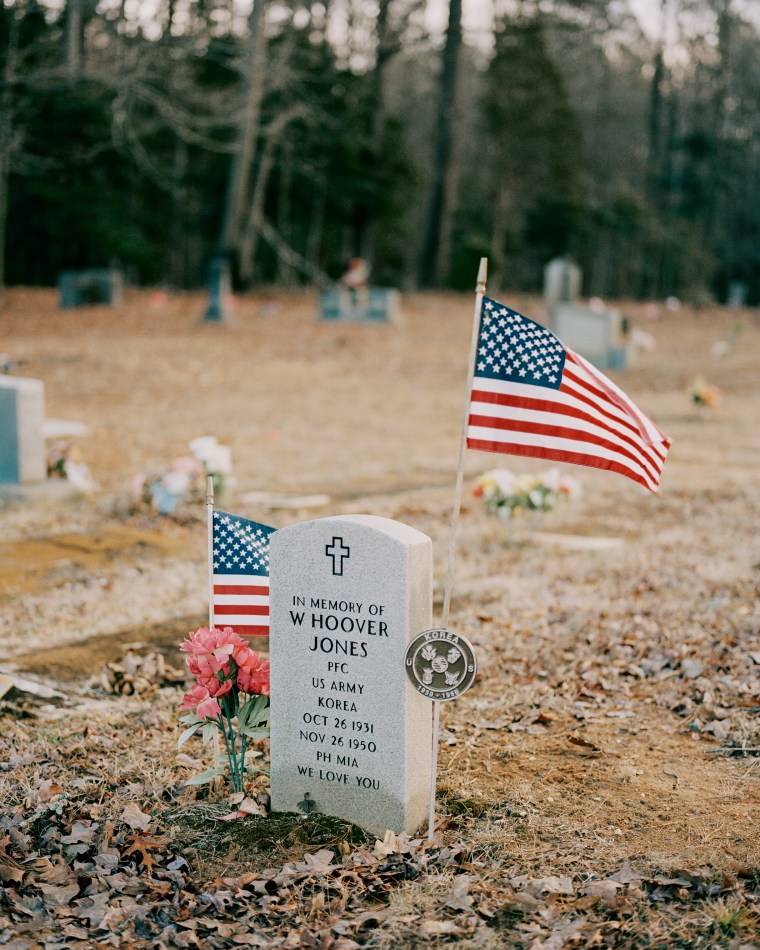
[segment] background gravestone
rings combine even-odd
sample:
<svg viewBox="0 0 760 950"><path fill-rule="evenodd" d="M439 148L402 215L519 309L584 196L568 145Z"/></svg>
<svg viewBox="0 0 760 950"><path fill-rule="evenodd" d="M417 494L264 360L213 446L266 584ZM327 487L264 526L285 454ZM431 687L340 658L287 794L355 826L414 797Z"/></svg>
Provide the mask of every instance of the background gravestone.
<svg viewBox="0 0 760 950"><path fill-rule="evenodd" d="M45 420L44 384L40 380L18 377L0 376L0 483L20 485L44 481L46 477L46 455L43 429Z"/></svg>
<svg viewBox="0 0 760 950"><path fill-rule="evenodd" d="M432 757L431 704L414 691L405 674L406 645L432 623L432 546L429 538L417 530L385 518L358 515L315 520L280 529L272 537L270 549L271 763L272 810L277 811L320 811L355 823L374 833L416 831L427 816Z"/></svg>
<svg viewBox="0 0 760 950"><path fill-rule="evenodd" d="M123 286L123 279L120 271L114 268L90 268L92 269L65 271L61 273L58 280L60 296L59 304L61 308L96 305L118 306L121 301Z"/></svg>
<svg viewBox="0 0 760 950"><path fill-rule="evenodd" d="M581 283L581 270L572 260L566 257L559 257L552 260L544 267L544 298L546 309L552 322L555 307L560 303L576 301L580 297Z"/></svg>
<svg viewBox="0 0 760 950"><path fill-rule="evenodd" d="M575 304L561 303L555 306L552 324L552 332L567 346L587 359L600 369L626 369L628 361L628 344L626 322L618 310L592 310Z"/></svg>
<svg viewBox="0 0 760 950"><path fill-rule="evenodd" d="M364 290L358 290L346 288L334 289L322 291L320 295L320 316L321 320L336 321L380 323L400 323L400 295L398 291L390 288L371 287Z"/></svg>
<svg viewBox="0 0 760 950"><path fill-rule="evenodd" d="M568 257L558 257L547 263L544 272L544 299L548 317L547 326L562 342L601 369L624 369L628 366L629 343L627 336L627 323L619 311L587 308L577 302L580 294L582 274L580 268Z"/></svg>
<svg viewBox="0 0 760 950"><path fill-rule="evenodd" d="M225 257L219 256L214 258L209 262L208 273L208 286L209 300L203 316L203 322L225 323L229 316L227 302L232 290L229 262Z"/></svg>

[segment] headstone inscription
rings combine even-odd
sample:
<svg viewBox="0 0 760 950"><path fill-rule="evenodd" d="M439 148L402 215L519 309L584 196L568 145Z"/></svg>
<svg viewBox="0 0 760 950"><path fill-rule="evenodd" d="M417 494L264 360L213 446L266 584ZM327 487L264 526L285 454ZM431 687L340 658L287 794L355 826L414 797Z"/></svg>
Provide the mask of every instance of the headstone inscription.
<svg viewBox="0 0 760 950"><path fill-rule="evenodd" d="M44 384L41 380L0 375L0 483L19 485L45 481L47 472L44 436L45 409Z"/></svg>
<svg viewBox="0 0 760 950"><path fill-rule="evenodd" d="M272 537L270 552L271 766L272 810L277 811L317 811L350 821L373 833L416 831L425 820L431 779L432 729L430 705L406 680L405 651L412 638L430 627L432 611L432 544L426 535L396 521L364 514L312 520L278 530Z"/></svg>

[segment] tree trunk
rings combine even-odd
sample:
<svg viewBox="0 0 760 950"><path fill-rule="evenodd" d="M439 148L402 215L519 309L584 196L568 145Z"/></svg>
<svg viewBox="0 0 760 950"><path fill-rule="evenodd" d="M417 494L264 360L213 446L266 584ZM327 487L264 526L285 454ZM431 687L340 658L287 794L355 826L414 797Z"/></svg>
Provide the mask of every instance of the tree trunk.
<svg viewBox="0 0 760 950"><path fill-rule="evenodd" d="M324 178L320 175L313 178L314 190L311 213L306 241L306 258L313 266L318 266L319 256L323 238L326 206L326 190Z"/></svg>
<svg viewBox="0 0 760 950"><path fill-rule="evenodd" d="M281 166L277 212L277 226L279 232L289 244L291 244L292 224L291 192L293 177L293 155L292 146L286 141L283 147ZM279 258L278 259L275 280L278 286L292 287L297 284L296 275L291 265Z"/></svg>
<svg viewBox="0 0 760 950"><path fill-rule="evenodd" d="M450 0L449 15L439 86L436 123L434 137L433 174L425 223L419 272L420 282L423 286L440 285L448 276L452 226L459 172L453 149L459 64L462 41L462 0Z"/></svg>
<svg viewBox="0 0 760 950"><path fill-rule="evenodd" d="M268 127L264 144L260 155L256 179L245 226L241 231L239 242L239 262L241 282L245 285L252 281L254 274L255 258L263 213L267 185L273 166L276 146L288 123L304 113L303 107L299 104L279 114Z"/></svg>
<svg viewBox="0 0 760 950"><path fill-rule="evenodd" d="M231 164L220 239L220 253L233 256L239 254L242 237L242 224L247 202L252 165L254 161L264 83L266 46L263 24L265 5L265 0L255 0L250 14L247 47L247 58L244 77L244 104L237 134L236 148Z"/></svg>
<svg viewBox="0 0 760 950"><path fill-rule="evenodd" d="M185 184L188 161L188 151L186 143L178 136L175 141L174 158L174 182L172 188L172 218L170 226L171 240L171 245L169 249L169 276L171 287L176 288L184 286L186 281L187 247L184 239L186 230L186 188Z"/></svg>
<svg viewBox="0 0 760 950"><path fill-rule="evenodd" d="M14 147L13 110L13 91L16 73L18 50L18 21L15 11L11 10L8 39L3 74L2 93L0 97L0 293L5 289L5 260L8 205L8 190L12 155Z"/></svg>
<svg viewBox="0 0 760 950"><path fill-rule="evenodd" d="M653 66L654 70L651 83L650 98L648 159L648 189L650 198L655 201L658 197L662 181L663 115L664 106L663 97L663 86L665 78L665 71L662 45L656 52Z"/></svg>
<svg viewBox="0 0 760 950"><path fill-rule="evenodd" d="M511 201L511 188L503 180L498 183L495 205L493 213L491 243L490 280L491 285L497 290L504 287L507 268L506 261L505 247Z"/></svg>
<svg viewBox="0 0 760 950"><path fill-rule="evenodd" d="M381 160L386 117L385 100L385 76L394 51L390 36L388 19L390 0L380 0L376 25L377 47L374 67L371 79L374 110L372 118L371 148L373 168L377 168ZM357 237L359 255L369 262L371 269L376 239L377 224L365 215L363 225Z"/></svg>
<svg viewBox="0 0 760 950"><path fill-rule="evenodd" d="M81 72L83 19L82 14L82 0L67 0L66 7L65 33L66 37L66 63L69 80L74 83L79 77Z"/></svg>

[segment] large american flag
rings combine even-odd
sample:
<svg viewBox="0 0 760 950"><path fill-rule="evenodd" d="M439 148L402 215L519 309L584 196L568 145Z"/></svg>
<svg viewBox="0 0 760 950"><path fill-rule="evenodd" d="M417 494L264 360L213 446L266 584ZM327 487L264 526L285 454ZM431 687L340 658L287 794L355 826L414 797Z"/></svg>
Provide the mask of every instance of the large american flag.
<svg viewBox="0 0 760 950"><path fill-rule="evenodd" d="M213 514L213 614L215 627L231 626L241 636L269 636L269 541L275 529L223 511L215 510Z"/></svg>
<svg viewBox="0 0 760 950"><path fill-rule="evenodd" d="M563 345L551 332L514 310L486 297L483 301L469 410L467 444L469 448L578 464L617 472L656 492L671 440L611 381L579 355Z"/></svg>

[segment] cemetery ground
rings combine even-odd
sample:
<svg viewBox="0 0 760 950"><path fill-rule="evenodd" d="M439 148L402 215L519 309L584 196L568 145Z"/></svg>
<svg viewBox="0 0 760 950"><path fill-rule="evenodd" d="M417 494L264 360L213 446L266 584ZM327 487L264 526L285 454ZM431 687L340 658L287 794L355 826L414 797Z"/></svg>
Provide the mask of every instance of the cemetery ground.
<svg viewBox="0 0 760 950"><path fill-rule="evenodd" d="M472 479L487 468L542 471L537 461L468 452L450 626L473 641L479 661L478 681L459 701L443 705L435 842L387 835L384 842L325 816L264 815L223 822L231 807L225 793L185 785L210 754L195 738L177 752L180 639L207 620L206 511L200 496L164 518L133 502L128 488L135 473L164 471L194 437L211 433L232 448L236 476L218 506L277 527L328 514L367 513L395 518L430 535L434 543L435 615L440 614L472 316L472 296L406 296L401 327L318 323L312 296L279 294L239 299L230 325L203 325L203 298L129 292L119 307L58 311L53 292L15 290L0 302L3 345L20 364L14 373L44 380L48 416L85 422L91 432L75 441L99 486L89 497L39 489L2 500L0 558L0 669L42 685L10 690L0 701L0 947L233 947L335 948L457 945L461 947L760 947L760 487L758 483L760 320L758 312L624 307L635 327L652 334L658 344L615 380L674 440L658 497L615 475L573 468L584 494L547 516L534 537L513 536L471 496ZM721 403L705 415L685 393L696 375L721 388ZM540 320L539 302L502 294L509 304ZM258 777L250 794L265 803L266 777Z"/></svg>

